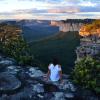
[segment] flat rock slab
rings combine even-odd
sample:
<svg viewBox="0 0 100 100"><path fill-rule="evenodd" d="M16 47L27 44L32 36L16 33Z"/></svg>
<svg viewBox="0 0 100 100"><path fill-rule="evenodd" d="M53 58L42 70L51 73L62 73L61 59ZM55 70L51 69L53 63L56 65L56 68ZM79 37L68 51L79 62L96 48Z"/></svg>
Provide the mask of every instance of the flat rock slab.
<svg viewBox="0 0 100 100"><path fill-rule="evenodd" d="M6 72L11 74L15 75L20 71L22 70L20 66L12 65L11 66L7 66L5 69Z"/></svg>
<svg viewBox="0 0 100 100"><path fill-rule="evenodd" d="M28 73L30 77L34 77L38 78L39 77L44 76L44 73L40 70L36 68L32 67L30 68L29 69Z"/></svg>
<svg viewBox="0 0 100 100"><path fill-rule="evenodd" d="M0 71L8 66L13 65L15 63L13 61L4 59L0 61Z"/></svg>
<svg viewBox="0 0 100 100"><path fill-rule="evenodd" d="M8 91L12 91L20 87L21 85L21 83L15 76L5 72L1 73L0 74L0 91L6 91L4 92Z"/></svg>

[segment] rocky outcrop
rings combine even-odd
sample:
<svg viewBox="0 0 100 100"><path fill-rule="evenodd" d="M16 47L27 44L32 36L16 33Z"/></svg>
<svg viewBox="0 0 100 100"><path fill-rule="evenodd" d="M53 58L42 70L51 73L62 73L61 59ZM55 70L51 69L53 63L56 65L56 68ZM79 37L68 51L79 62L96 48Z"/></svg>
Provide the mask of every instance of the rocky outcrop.
<svg viewBox="0 0 100 100"><path fill-rule="evenodd" d="M99 60L100 58L98 55L100 52L100 38L99 38L95 41L90 38L92 37L83 37L85 38L81 38L80 42L80 46L78 48L77 46L76 52L77 56L77 60L81 60L79 59L85 56L88 55L89 55L93 57L97 57Z"/></svg>
<svg viewBox="0 0 100 100"><path fill-rule="evenodd" d="M9 74L11 73L6 72L2 72L1 74L0 72L0 91L6 93L6 92L13 91L17 89L21 86L21 82L13 75Z"/></svg>
<svg viewBox="0 0 100 100"><path fill-rule="evenodd" d="M51 21L51 25L54 26L58 26L59 27L59 31L63 32L74 31L79 31L80 29L80 28L85 24L80 22L79 24L78 22L76 23L68 22L68 23L61 21Z"/></svg>
<svg viewBox="0 0 100 100"><path fill-rule="evenodd" d="M27 66L21 67L23 66L18 66L13 59L1 56L0 57L0 91L0 100L100 100L94 95L94 99L85 99L85 93L83 97L82 93L81 92L81 96L77 87L73 84L69 77L69 75L63 75L63 82L51 82L50 80L46 81L45 82L44 76L47 75L38 68L38 67ZM89 98L92 96L90 95L86 97ZM84 99L82 98L84 97Z"/></svg>
<svg viewBox="0 0 100 100"><path fill-rule="evenodd" d="M59 27L59 31L63 32L74 31L78 31L79 32L81 27L88 23L88 24L93 22L95 20L91 19L66 19L68 20L55 21L51 21L51 26L58 26ZM98 29L98 31L99 31L99 30Z"/></svg>
<svg viewBox="0 0 100 100"><path fill-rule="evenodd" d="M46 82L44 78L45 74L45 73L41 71L38 67L26 66L25 67L19 66L17 65L15 60L6 57L0 56L0 100L8 100L6 99L13 100L42 100L46 99L53 100L65 100L65 98L73 98L75 97L74 93L75 94L76 89L72 83L68 78L68 75L63 75L63 83L56 82L54 83L49 80L47 81Z"/></svg>

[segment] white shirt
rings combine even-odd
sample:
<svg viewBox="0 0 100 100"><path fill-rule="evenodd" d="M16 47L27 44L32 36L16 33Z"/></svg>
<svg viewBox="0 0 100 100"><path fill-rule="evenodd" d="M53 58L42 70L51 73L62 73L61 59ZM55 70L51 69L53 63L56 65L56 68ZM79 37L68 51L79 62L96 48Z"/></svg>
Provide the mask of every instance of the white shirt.
<svg viewBox="0 0 100 100"><path fill-rule="evenodd" d="M50 73L50 77L51 81L57 81L61 78L60 77L59 71L61 71L61 67L58 66L60 65L55 65L55 66L52 64L50 64L49 67Z"/></svg>

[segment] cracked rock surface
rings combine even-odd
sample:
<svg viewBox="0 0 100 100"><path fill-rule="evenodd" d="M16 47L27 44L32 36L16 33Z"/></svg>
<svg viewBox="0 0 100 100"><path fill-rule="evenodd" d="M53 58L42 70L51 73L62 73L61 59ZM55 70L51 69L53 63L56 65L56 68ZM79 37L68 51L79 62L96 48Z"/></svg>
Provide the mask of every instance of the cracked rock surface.
<svg viewBox="0 0 100 100"><path fill-rule="evenodd" d="M69 78L69 75L64 74L63 77L63 81L62 83L58 82L51 82L50 80L46 81L45 81L43 76L46 74L37 67L30 66L26 66L24 67L17 65L15 60L11 58L0 56L0 100L99 100L99 98L90 92L87 93L91 95L87 95L83 93L86 92L87 91L80 92L80 89L79 91L75 85L74 87L74 85ZM85 95L83 97L82 93Z"/></svg>

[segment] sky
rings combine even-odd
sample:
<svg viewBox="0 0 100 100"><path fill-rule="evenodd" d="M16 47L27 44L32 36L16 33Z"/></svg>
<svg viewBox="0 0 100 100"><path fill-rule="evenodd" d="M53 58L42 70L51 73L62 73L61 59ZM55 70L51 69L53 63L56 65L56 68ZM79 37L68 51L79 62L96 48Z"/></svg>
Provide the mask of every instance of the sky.
<svg viewBox="0 0 100 100"><path fill-rule="evenodd" d="M57 20L74 19L82 19L89 18L100 19L100 0L0 0L0 18L1 20L6 19L29 19L46 20Z"/></svg>

